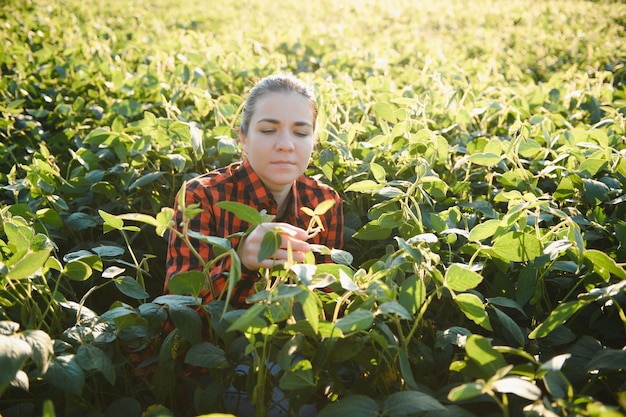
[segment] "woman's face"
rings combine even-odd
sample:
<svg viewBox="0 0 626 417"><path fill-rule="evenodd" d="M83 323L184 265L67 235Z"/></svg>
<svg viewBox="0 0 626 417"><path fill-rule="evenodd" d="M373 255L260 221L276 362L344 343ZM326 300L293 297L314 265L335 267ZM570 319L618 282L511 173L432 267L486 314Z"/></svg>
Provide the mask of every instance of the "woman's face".
<svg viewBox="0 0 626 417"><path fill-rule="evenodd" d="M310 101L299 93L269 93L263 96L258 100L246 135L240 134L240 139L245 153L252 167L267 187L273 192L277 192L291 186L294 180L304 173L308 165L314 144L314 114Z"/></svg>

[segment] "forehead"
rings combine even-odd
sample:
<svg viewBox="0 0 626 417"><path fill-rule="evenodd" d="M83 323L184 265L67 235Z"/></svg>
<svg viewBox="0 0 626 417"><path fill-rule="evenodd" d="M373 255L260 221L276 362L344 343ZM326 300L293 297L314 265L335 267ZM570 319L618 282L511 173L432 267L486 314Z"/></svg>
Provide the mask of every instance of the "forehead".
<svg viewBox="0 0 626 417"><path fill-rule="evenodd" d="M308 98L298 93L294 92L279 93L271 92L260 97L256 104L252 119L256 123L260 121L271 119L283 122L305 122L313 124L314 115L313 106Z"/></svg>

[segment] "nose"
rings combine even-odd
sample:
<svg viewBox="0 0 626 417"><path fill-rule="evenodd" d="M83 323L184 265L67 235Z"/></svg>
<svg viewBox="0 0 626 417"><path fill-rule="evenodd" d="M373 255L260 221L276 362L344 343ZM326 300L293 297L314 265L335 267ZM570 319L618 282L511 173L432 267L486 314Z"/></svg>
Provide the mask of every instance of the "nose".
<svg viewBox="0 0 626 417"><path fill-rule="evenodd" d="M280 151L291 151L296 148L295 147L294 142L292 137L288 131L282 131L277 139L276 145L276 149Z"/></svg>

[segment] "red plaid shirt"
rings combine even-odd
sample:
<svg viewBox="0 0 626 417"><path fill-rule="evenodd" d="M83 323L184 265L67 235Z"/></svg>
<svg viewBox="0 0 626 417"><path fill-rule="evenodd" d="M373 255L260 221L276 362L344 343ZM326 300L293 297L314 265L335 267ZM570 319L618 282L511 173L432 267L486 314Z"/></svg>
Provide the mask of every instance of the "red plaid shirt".
<svg viewBox="0 0 626 417"><path fill-rule="evenodd" d="M246 160L192 179L188 182L185 191L185 205L198 204L204 210L189 222L189 229L209 236L225 237L235 233L246 231L251 225L233 214L214 205L221 201L233 201L241 203L260 211L264 209L270 215L277 215L277 205L271 194ZM329 199L335 200L336 204L322 216L324 231L310 239L309 243L319 244L338 249L343 247L343 220L342 201L337 193L332 188L304 175L294 181L286 210L283 216L274 220L287 223L306 230L311 218L300 210L301 206L313 209L322 202ZM170 277L174 274L191 270L201 270L202 266L190 250L174 233L170 233L167 254L165 290ZM235 287L231 301L232 306L240 308L245 306L245 299L253 293L253 285L260 277L258 271L248 270L242 266L242 277ZM212 267L210 273L216 294L221 294L227 284L227 274L230 269L230 258L226 257ZM192 243L203 259L210 259L214 256L211 246L192 238ZM175 226L181 230L182 215L175 204ZM210 294L204 294L204 302L211 301ZM318 263L331 261L325 258L318 259ZM239 241L233 240L235 248Z"/></svg>

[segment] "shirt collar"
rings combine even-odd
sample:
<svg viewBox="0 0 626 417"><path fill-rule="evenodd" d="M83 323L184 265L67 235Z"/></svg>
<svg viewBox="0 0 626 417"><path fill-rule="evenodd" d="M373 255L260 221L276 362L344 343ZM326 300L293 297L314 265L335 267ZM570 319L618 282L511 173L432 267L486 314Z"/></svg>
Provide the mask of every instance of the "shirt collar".
<svg viewBox="0 0 626 417"><path fill-rule="evenodd" d="M269 202L273 201L273 197L258 175L251 166L247 158L245 158L234 171L238 181L242 181L245 185L246 190L249 194L253 203L257 206L270 206ZM283 218L288 218L292 216L298 217L299 208L297 190L297 180L293 182L291 189L291 196L288 202L288 206Z"/></svg>

